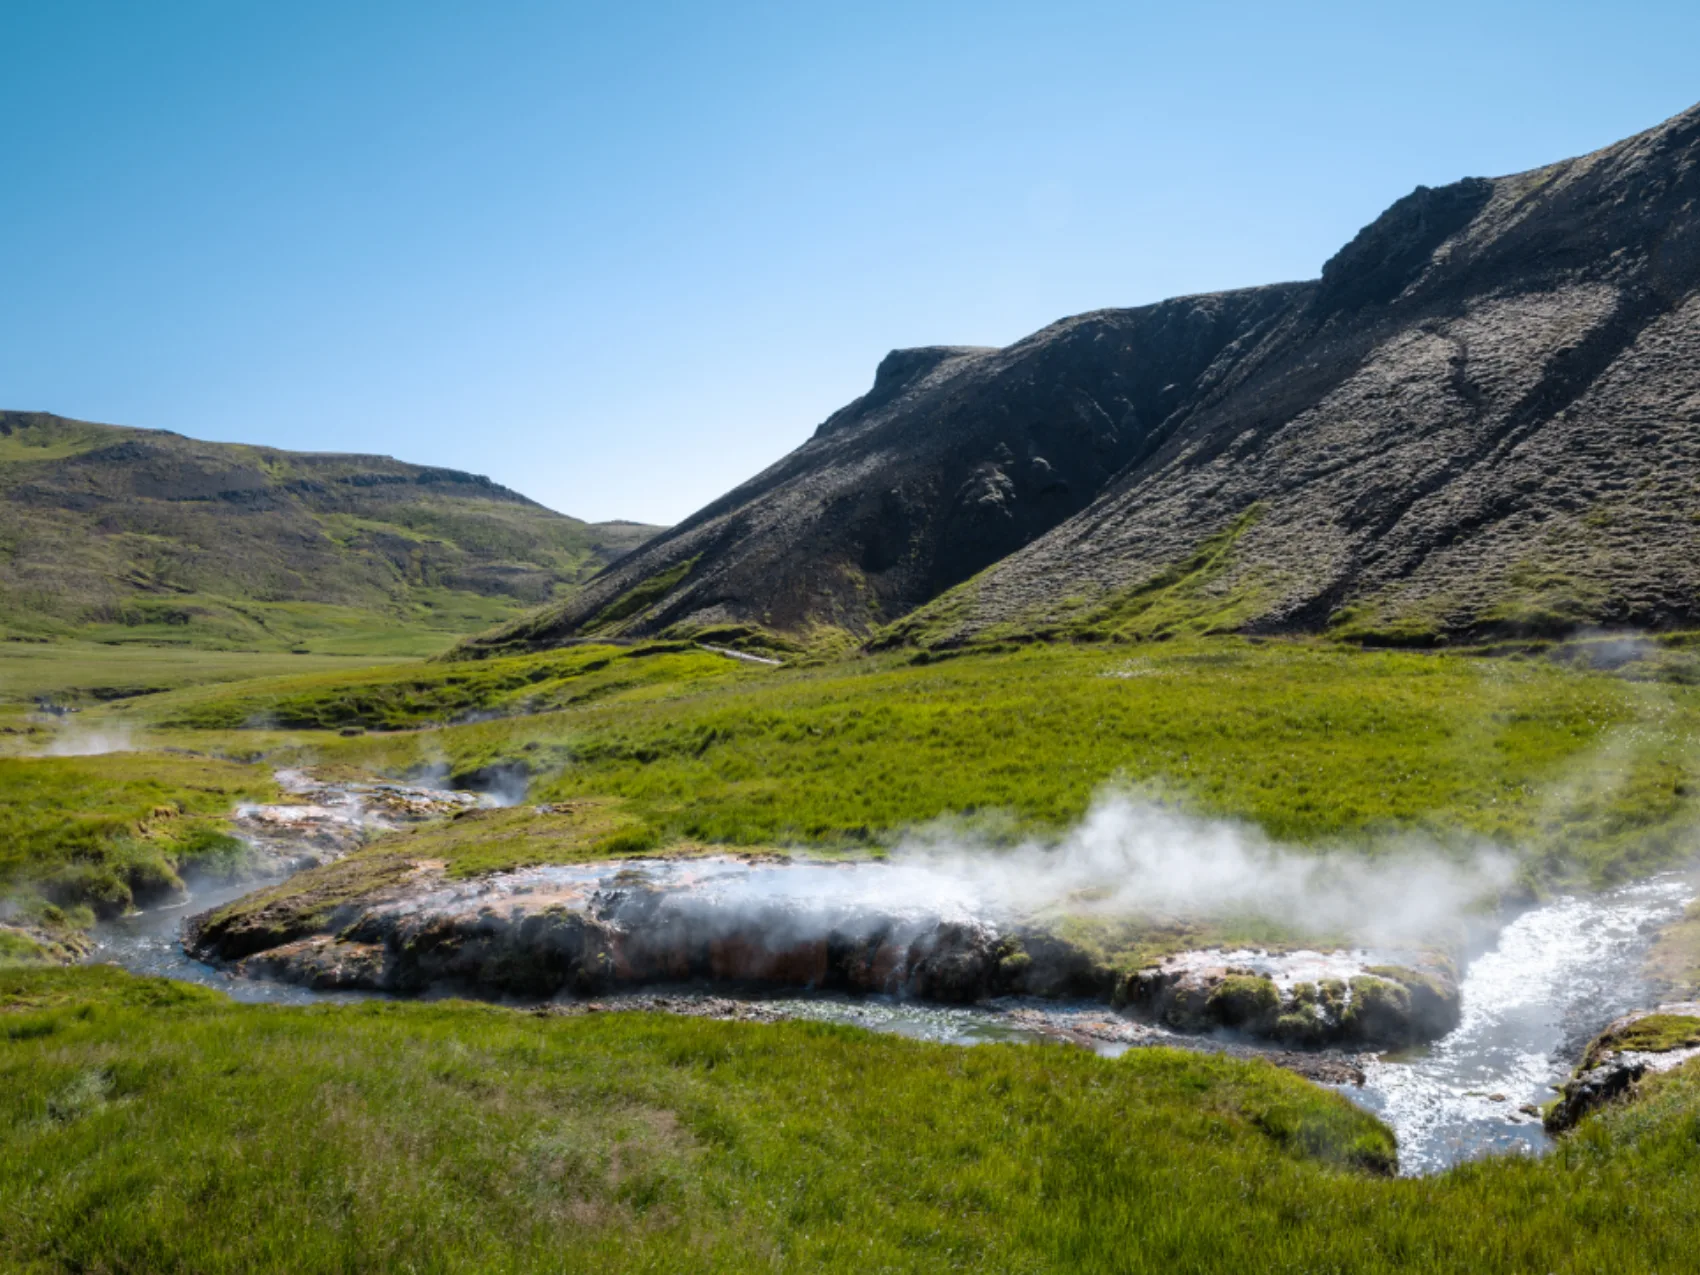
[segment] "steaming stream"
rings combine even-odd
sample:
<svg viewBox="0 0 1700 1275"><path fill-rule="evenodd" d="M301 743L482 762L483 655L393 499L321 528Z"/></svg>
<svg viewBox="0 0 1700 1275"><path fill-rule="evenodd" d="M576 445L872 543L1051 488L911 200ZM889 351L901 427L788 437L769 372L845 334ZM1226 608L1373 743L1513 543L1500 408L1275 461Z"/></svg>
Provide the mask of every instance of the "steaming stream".
<svg viewBox="0 0 1700 1275"><path fill-rule="evenodd" d="M1489 1151L1538 1152L1550 1143L1537 1118L1519 1109L1547 1102L1589 1038L1615 1016L1649 1001L1639 970L1653 931L1677 917L1696 894L1691 878L1670 874L1587 898L1563 897L1516 916L1463 972L1461 1025L1429 1047L1397 1055L1359 1057L1365 1083L1338 1088L1386 1121L1398 1135L1402 1172L1426 1174ZM943 1006L888 997L789 993L740 997L653 987L599 998L601 1008L655 1009L761 1020L805 1017L955 1044L1066 1039L1109 1055L1152 1043L1247 1053L1259 1048L1244 1042L1179 1035L1117 1016L1106 1004L1007 998L973 1006ZM286 1004L362 999L373 993L317 990L258 978L238 978L187 956L180 941L184 919L287 877L288 872L235 885L194 883L186 901L98 925L91 960L115 963L138 973L173 977L217 988L240 1001ZM383 827L434 800L489 805L489 799L385 784L376 794L388 808L363 807L359 793L331 792L330 802L371 826ZM843 868L771 865L753 874L759 879L843 878ZM694 876L708 864L664 868Z"/></svg>
<svg viewBox="0 0 1700 1275"><path fill-rule="evenodd" d="M1398 1134L1402 1172L1424 1174L1490 1151L1540 1151L1551 1143L1538 1119L1518 1110L1523 1105L1538 1107L1553 1097L1551 1086L1564 1079L1590 1038L1614 1018L1649 1001L1640 966L1655 929L1677 918L1695 895L1692 880L1670 873L1588 898L1565 897L1526 912L1506 925L1493 948L1476 957L1465 970L1462 985L1463 1020L1456 1029L1424 1050L1367 1061L1363 1089L1349 1094L1385 1120Z"/></svg>

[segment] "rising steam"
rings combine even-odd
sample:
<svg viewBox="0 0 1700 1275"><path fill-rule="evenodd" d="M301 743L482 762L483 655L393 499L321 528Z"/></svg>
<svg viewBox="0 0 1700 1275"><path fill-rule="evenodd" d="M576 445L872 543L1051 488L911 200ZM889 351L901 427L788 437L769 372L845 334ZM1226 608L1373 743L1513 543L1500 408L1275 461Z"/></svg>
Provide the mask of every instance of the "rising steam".
<svg viewBox="0 0 1700 1275"><path fill-rule="evenodd" d="M954 919L1005 924L1052 920L1061 914L1168 918L1261 917L1302 932L1380 942L1434 937L1512 882L1514 860L1498 849L1477 847L1461 859L1412 841L1319 854L1280 846L1249 825L1194 816L1118 793L1099 797L1085 818L1058 842L999 847L935 829L901 844L886 862L761 864L728 859L647 863L640 872L670 898L669 907L734 928L755 926L787 941L813 929L855 929L874 918ZM597 876L614 865L576 870Z"/></svg>
<svg viewBox="0 0 1700 1275"><path fill-rule="evenodd" d="M1130 915L1203 917L1253 914L1309 931L1339 932L1365 938L1420 937L1456 920L1475 903L1500 893L1513 879L1515 859L1497 848L1476 847L1463 859L1414 840L1322 853L1283 847L1247 824L1199 817L1114 792L1101 795L1081 822L1055 845L1026 844L1007 851L931 837L906 844L894 857L899 868L935 877L941 890L958 892L990 912L1035 914L1060 909Z"/></svg>

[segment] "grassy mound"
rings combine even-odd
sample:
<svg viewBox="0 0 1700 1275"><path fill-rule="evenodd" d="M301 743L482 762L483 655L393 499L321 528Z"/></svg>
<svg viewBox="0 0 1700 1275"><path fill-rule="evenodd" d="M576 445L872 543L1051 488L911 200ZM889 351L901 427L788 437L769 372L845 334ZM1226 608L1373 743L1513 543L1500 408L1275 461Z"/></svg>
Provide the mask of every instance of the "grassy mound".
<svg viewBox="0 0 1700 1275"><path fill-rule="evenodd" d="M276 790L266 770L211 759L143 754L112 754L96 757L0 759L0 895L10 920L50 935L77 931L98 916L119 914L137 901L156 900L181 887L181 873L193 867L208 871L235 865L246 849L228 833L226 819L240 801L272 797ZM0 961L33 955L17 935L0 951Z"/></svg>
<svg viewBox="0 0 1700 1275"><path fill-rule="evenodd" d="M166 725L194 729L238 729L258 723L285 729L338 729L351 727L394 730L476 716L536 713L636 690L735 680L750 673L750 666L684 643L651 643L629 648L604 645L580 646L541 655L480 663L425 664L264 679L202 693L183 693L147 706L149 714Z"/></svg>

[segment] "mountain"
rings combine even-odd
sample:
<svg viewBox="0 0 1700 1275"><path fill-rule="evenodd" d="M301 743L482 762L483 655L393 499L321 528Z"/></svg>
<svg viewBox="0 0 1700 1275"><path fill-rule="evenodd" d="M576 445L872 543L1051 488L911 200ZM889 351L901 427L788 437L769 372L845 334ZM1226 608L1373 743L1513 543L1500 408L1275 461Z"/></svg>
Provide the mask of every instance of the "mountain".
<svg viewBox="0 0 1700 1275"><path fill-rule="evenodd" d="M1616 146L1524 174L1419 189L1397 202L1326 264L1320 279L1090 314L1063 321L1003 350L936 348L888 355L869 394L833 415L799 450L605 572L577 595L467 644L470 652L557 642L586 634L754 625L801 638L828 627L885 639L933 644L1051 632L1152 633L1188 627L1258 631L1331 631L1365 640L1421 643L1498 632L1554 632L1591 624L1672 627L1700 621L1700 106Z"/></svg>
<svg viewBox="0 0 1700 1275"><path fill-rule="evenodd" d="M0 412L0 632L11 637L73 636L250 648L304 647L326 651L438 650L450 640L562 595L658 531L635 523L590 524L560 515L480 476L371 456L290 452L267 447L199 442L174 433L87 423L42 413Z"/></svg>

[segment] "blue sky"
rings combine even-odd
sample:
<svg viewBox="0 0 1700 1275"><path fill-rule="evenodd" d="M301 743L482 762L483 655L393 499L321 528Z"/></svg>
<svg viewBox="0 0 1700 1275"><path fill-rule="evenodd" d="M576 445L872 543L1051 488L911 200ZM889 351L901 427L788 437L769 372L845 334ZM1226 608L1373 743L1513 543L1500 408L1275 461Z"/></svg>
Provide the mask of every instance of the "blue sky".
<svg viewBox="0 0 1700 1275"><path fill-rule="evenodd" d="M575 516L673 522L799 444L830 411L864 390L888 348L927 343L1004 344L1071 312L1316 274L1325 258L1414 185L1515 171L1610 143L1700 101L1700 4L1686 3L1165 4L1033 3L524 3L3 0L1 4L0 405L303 449L369 451L477 470Z"/></svg>

